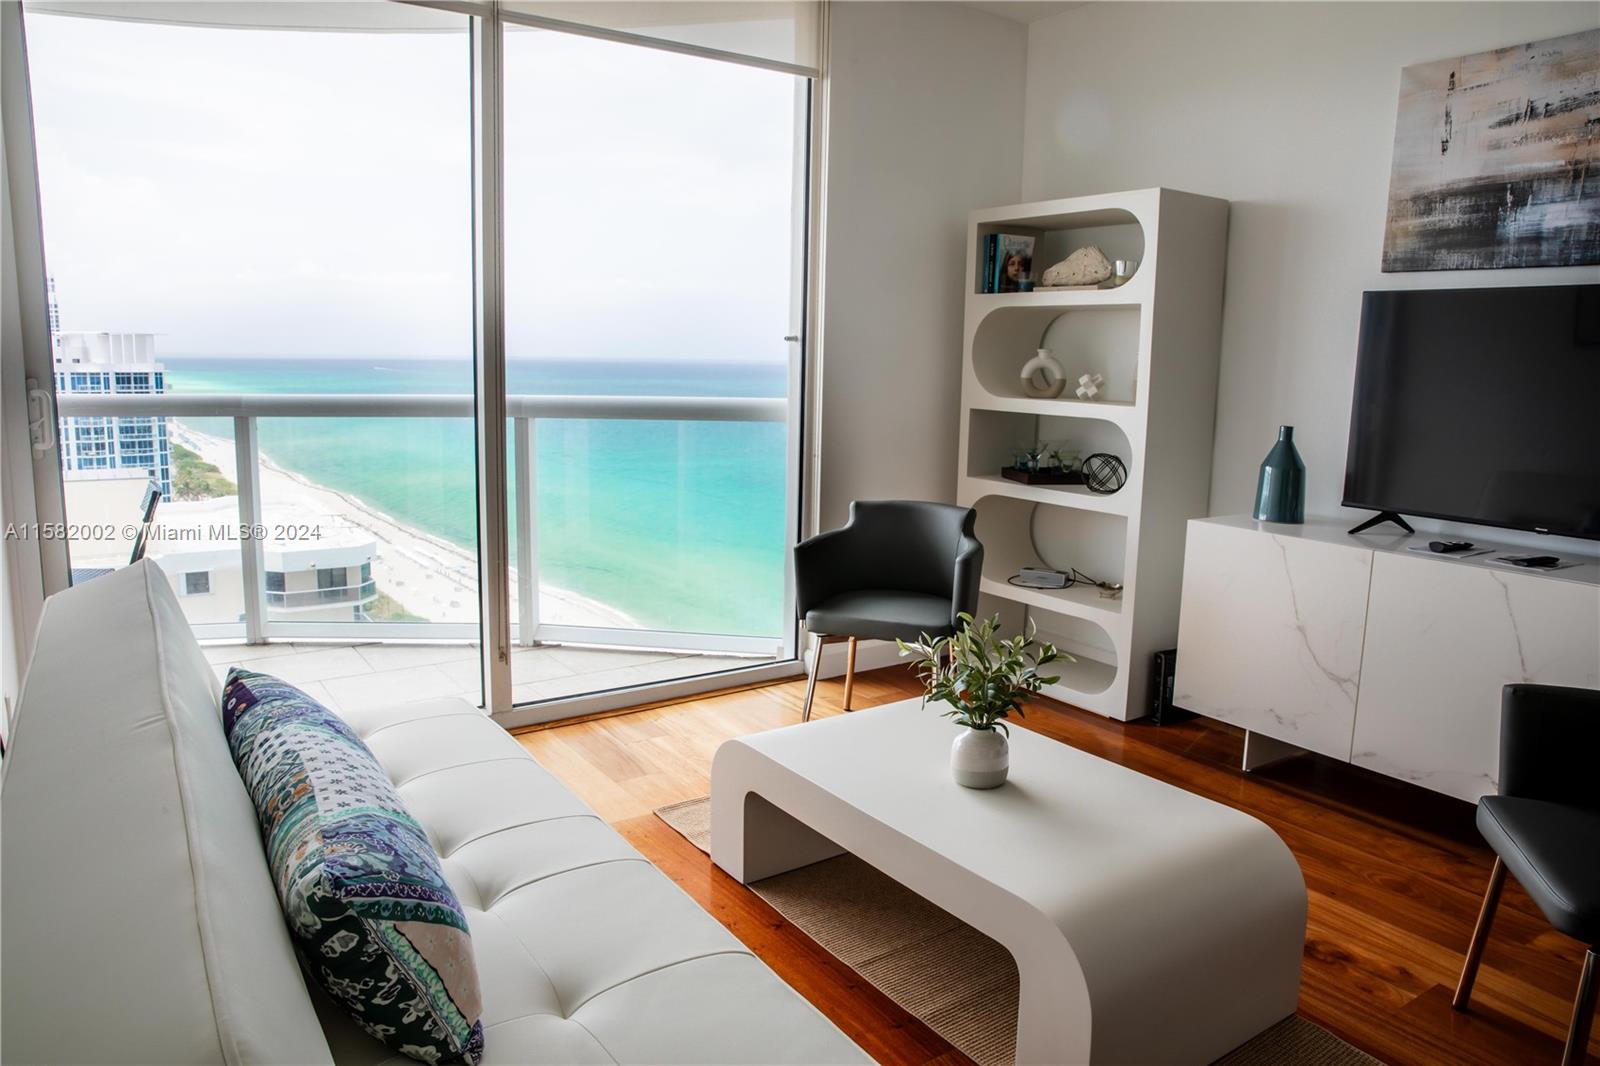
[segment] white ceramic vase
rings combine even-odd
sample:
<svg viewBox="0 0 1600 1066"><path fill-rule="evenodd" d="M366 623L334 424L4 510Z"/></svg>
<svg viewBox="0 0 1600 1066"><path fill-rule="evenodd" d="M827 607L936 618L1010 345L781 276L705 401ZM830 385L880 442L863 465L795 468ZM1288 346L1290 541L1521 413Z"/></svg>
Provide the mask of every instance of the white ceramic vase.
<svg viewBox="0 0 1600 1066"><path fill-rule="evenodd" d="M1006 735L998 729L981 730L962 727L953 741L951 752L951 772L956 782L965 787L979 789L992 789L1006 782L1009 766L1009 745Z"/></svg>

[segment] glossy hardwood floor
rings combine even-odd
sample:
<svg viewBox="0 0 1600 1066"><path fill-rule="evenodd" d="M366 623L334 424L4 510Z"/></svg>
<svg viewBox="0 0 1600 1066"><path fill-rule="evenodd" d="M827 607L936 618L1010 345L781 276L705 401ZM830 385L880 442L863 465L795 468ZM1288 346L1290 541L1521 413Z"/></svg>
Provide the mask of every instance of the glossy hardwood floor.
<svg viewBox="0 0 1600 1066"><path fill-rule="evenodd" d="M1052 701L1040 701L1021 724L1066 743L1253 814L1278 832L1298 857L1311 900L1299 1012L1392 1066L1558 1063L1583 947L1549 927L1525 893L1509 880L1468 1015L1453 1013L1448 1004L1493 858L1474 831L1472 806L1313 756L1304 756L1246 775L1237 770L1242 736L1232 728L1200 718L1164 726L1111 721ZM718 744L730 737L798 722L804 682L792 681L520 733L519 740L717 918L881 1063L955 1063L968 1061L942 1039L827 954L653 815L655 807L709 793L710 760ZM897 667L865 674L857 679L855 702L858 709L918 695L915 679ZM819 684L816 716L838 713L839 683ZM1590 1060L1600 1049L1597 1030Z"/></svg>

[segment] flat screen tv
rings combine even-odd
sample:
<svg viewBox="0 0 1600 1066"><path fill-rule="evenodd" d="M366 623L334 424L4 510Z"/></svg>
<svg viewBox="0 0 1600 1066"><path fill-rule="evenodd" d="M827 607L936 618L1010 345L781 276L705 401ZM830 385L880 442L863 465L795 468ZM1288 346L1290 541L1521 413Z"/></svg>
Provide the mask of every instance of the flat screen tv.
<svg viewBox="0 0 1600 1066"><path fill-rule="evenodd" d="M1364 294L1343 503L1349 507L1600 540L1600 284L1502 288L1368 292Z"/></svg>

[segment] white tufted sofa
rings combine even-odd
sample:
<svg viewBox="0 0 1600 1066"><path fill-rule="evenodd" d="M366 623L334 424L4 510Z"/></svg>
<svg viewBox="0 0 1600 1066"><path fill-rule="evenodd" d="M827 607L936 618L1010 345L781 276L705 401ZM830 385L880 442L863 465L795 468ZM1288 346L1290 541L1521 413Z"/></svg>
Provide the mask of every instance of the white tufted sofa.
<svg viewBox="0 0 1600 1066"><path fill-rule="evenodd" d="M393 1057L305 984L284 929L250 803L229 757L218 714L219 686L160 571L149 560L54 597L48 602L4 765L0 953L0 1052L6 1062L378 1063ZM349 716L429 835L469 916L484 999L487 1063L823 1063L867 1061L860 1050L651 865L479 710L448 699Z"/></svg>

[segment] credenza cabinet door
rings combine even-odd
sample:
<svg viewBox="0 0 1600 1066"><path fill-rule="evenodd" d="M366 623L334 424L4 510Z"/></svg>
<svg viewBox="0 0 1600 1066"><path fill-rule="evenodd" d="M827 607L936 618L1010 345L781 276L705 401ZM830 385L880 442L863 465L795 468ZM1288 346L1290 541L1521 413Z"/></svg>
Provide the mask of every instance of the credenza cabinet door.
<svg viewBox="0 0 1600 1066"><path fill-rule="evenodd" d="M1372 551L1202 521L1188 523L1174 705L1342 760L1349 760L1361 665Z"/></svg>
<svg viewBox="0 0 1600 1066"><path fill-rule="evenodd" d="M1554 578L1379 552L1374 565L1352 759L1358 765L1470 801L1497 791L1501 691L1504 684L1527 681L1600 688L1600 589Z"/></svg>

